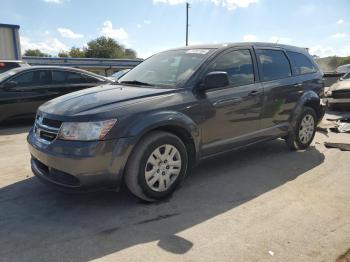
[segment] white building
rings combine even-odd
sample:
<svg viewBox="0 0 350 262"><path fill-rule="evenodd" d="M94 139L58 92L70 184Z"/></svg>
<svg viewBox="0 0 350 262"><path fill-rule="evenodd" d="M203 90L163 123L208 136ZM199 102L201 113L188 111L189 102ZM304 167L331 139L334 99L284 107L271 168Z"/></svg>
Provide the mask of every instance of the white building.
<svg viewBox="0 0 350 262"><path fill-rule="evenodd" d="M9 60L20 60L21 58L20 41L19 35L19 31L20 25L2 24L0 22L0 59Z"/></svg>

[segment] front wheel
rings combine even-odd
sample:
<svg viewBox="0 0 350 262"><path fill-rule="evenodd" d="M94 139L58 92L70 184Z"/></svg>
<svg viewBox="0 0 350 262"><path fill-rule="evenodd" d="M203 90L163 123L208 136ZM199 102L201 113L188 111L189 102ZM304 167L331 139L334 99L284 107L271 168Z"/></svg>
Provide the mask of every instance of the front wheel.
<svg viewBox="0 0 350 262"><path fill-rule="evenodd" d="M128 162L125 175L125 182L129 190L136 196L143 200L151 202L153 201L162 199L170 196L181 182L186 174L188 162L187 150L181 139L171 133L160 131L154 131L144 137L136 146Z"/></svg>
<svg viewBox="0 0 350 262"><path fill-rule="evenodd" d="M306 149L311 143L315 135L317 122L317 117L314 109L308 107L304 107L296 123L296 125L286 138L286 142L288 146L291 150L297 150Z"/></svg>

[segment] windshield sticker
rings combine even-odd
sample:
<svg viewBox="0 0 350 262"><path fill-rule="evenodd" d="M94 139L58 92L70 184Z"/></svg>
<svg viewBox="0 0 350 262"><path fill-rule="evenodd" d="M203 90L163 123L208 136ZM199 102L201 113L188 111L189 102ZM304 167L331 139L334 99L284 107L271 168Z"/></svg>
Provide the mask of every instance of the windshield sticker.
<svg viewBox="0 0 350 262"><path fill-rule="evenodd" d="M186 52L186 53L195 54L206 54L210 51L207 49L192 49L187 51Z"/></svg>

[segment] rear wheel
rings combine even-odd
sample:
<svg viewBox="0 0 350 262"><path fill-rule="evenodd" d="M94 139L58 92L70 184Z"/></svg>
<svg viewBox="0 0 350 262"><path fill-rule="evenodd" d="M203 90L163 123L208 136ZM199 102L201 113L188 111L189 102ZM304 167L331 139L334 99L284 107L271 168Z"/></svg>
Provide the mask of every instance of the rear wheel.
<svg viewBox="0 0 350 262"><path fill-rule="evenodd" d="M154 131L144 137L136 146L131 156L128 161L125 177L125 181L128 188L134 195L144 200L152 202L153 201L162 199L170 196L181 182L186 174L188 162L187 150L181 139L174 135L173 134L161 131Z"/></svg>
<svg viewBox="0 0 350 262"><path fill-rule="evenodd" d="M317 122L317 117L314 109L308 107L304 107L297 121L296 125L286 138L286 142L288 146L291 150L297 150L306 149L311 143L315 135Z"/></svg>

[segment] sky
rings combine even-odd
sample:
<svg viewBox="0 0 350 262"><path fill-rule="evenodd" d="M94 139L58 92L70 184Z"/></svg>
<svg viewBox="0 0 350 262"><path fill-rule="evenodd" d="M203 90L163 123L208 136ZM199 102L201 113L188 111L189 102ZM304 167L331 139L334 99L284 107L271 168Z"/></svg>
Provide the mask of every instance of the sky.
<svg viewBox="0 0 350 262"><path fill-rule="evenodd" d="M61 50L69 50L72 46L83 48L89 40L102 36L107 36L113 38L128 48L133 48L142 59L160 51L185 45L185 0L34 0L0 0L0 23L16 24L20 25L21 48L23 53L25 49L39 49L54 56ZM190 4L189 15L189 44L200 44L251 41L264 42L275 42L309 48L310 53L323 57L332 55L343 56L350 56L350 0L199 0L187 0Z"/></svg>

